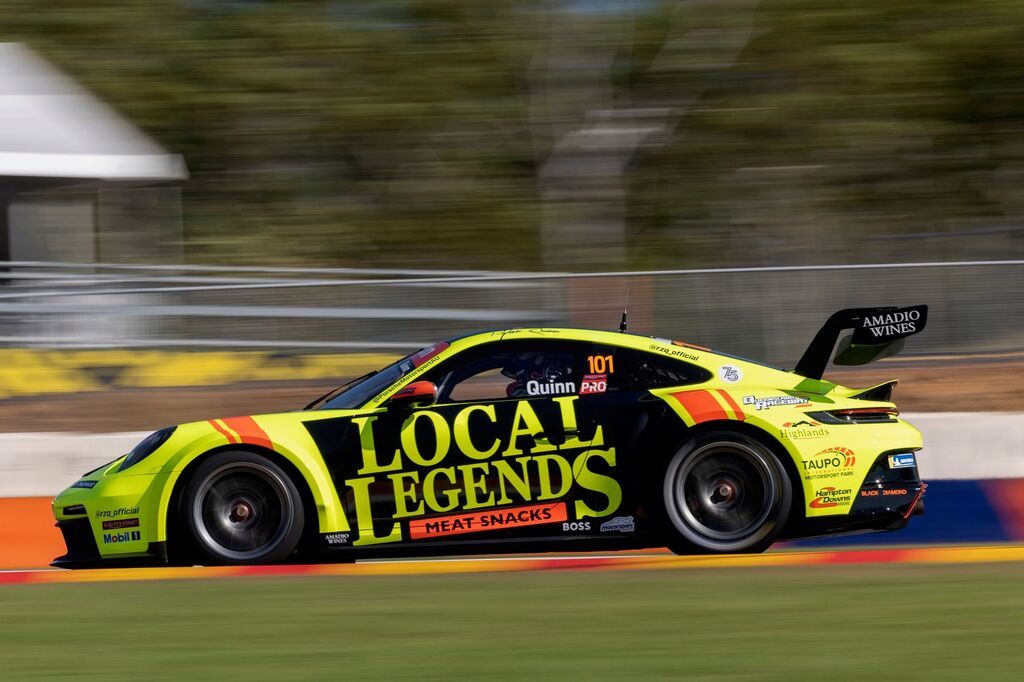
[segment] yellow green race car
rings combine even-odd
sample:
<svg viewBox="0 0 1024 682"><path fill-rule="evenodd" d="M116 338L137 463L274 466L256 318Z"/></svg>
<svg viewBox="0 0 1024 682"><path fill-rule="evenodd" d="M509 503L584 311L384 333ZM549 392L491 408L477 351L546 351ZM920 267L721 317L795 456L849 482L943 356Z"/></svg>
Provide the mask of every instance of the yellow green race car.
<svg viewBox="0 0 1024 682"><path fill-rule="evenodd" d="M915 464L921 433L901 419L890 397L895 380L861 391L821 380L839 337L851 329L834 357L836 364L860 364L896 352L907 337L924 329L927 307L845 309L829 318L792 372L675 341L607 331L535 328L480 332L441 342L341 387L298 412L213 419L161 429L113 462L87 474L55 498L52 508L68 549L53 565L71 567L153 564L240 564L294 561L351 561L363 557L505 551L602 550L666 546L679 553L759 552L781 539L903 527L921 507L924 488Z"/></svg>

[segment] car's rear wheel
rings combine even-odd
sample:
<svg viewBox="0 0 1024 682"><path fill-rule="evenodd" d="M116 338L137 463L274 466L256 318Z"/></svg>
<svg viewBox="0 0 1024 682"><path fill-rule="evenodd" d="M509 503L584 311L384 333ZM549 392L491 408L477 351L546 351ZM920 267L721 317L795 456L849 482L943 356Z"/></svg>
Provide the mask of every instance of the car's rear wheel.
<svg viewBox="0 0 1024 682"><path fill-rule="evenodd" d="M299 492L289 476L278 466L264 457L246 452L220 452L201 463L190 479L182 497L183 524L198 555L197 559L204 563L257 564L281 562L291 555L301 539L304 525L303 505Z"/></svg>
<svg viewBox="0 0 1024 682"><path fill-rule="evenodd" d="M739 553L764 551L773 543L786 523L791 505L792 493L790 481L777 457L767 448L752 439L736 434L717 431L688 441L669 461L663 479L662 494L668 529L668 546L677 553Z"/></svg>

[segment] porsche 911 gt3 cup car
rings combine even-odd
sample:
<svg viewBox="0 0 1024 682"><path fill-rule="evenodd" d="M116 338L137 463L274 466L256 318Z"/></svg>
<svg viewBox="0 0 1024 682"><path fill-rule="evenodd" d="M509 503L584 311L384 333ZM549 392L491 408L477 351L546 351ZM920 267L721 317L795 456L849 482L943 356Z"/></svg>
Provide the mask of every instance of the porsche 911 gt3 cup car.
<svg viewBox="0 0 1024 682"><path fill-rule="evenodd" d="M924 508L915 455L922 446L920 433L900 418L890 396L895 380L866 389L851 389L821 379L841 333L853 329L834 357L837 364L860 364L897 351L907 337L924 329L927 307L847 309L830 317L792 372L680 342L625 333L571 329L533 328L480 332L438 343L352 382L297 412L213 419L163 428L111 463L90 472L58 495L52 505L68 551L53 564L68 567L176 563L267 563L289 561L347 561L371 556L509 551L617 549L666 546L679 553L757 552L782 539L856 531L898 529Z"/></svg>

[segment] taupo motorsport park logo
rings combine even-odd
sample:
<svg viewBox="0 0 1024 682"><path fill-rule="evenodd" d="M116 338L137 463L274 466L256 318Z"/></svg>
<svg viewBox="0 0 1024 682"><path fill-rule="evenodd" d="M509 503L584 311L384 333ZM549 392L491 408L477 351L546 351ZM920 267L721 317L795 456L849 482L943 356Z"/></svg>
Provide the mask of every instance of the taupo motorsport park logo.
<svg viewBox="0 0 1024 682"><path fill-rule="evenodd" d="M330 445L338 431L328 431L327 420L305 423L322 452L337 453L327 456L341 498L346 501L341 533L359 532L353 547L540 525L608 516L621 506L622 492L619 482L609 475L616 465L616 448L606 446L603 425L592 425L592 434L578 426L578 396L571 394L533 405L528 401L446 406L415 410L406 415L398 429L380 421L395 418L391 413L352 417L347 446L340 451ZM574 484L580 492L571 502L562 501ZM544 434L567 434L563 442L551 442Z"/></svg>
<svg viewBox="0 0 1024 682"><path fill-rule="evenodd" d="M850 448L832 447L818 452L810 458L802 462L805 479L814 480L847 477L853 476L856 459L854 452Z"/></svg>

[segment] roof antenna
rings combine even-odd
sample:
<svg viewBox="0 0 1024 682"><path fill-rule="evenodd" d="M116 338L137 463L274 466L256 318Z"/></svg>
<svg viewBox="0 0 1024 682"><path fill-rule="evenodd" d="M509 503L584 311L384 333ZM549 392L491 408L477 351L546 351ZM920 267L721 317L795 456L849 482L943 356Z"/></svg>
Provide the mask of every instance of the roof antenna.
<svg viewBox="0 0 1024 682"><path fill-rule="evenodd" d="M627 286L626 299L620 323L619 328L619 333L625 333L627 330L627 317L628 307L629 289Z"/></svg>

